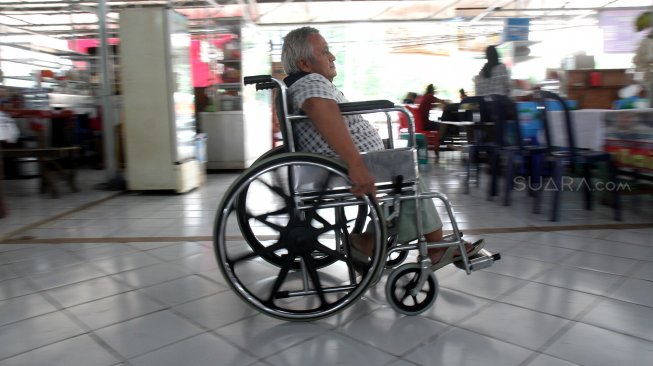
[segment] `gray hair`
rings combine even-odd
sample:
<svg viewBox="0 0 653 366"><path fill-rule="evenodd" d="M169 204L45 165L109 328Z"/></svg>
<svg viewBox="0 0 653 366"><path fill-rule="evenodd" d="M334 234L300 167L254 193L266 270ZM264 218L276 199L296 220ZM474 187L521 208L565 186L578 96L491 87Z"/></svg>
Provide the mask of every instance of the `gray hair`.
<svg viewBox="0 0 653 366"><path fill-rule="evenodd" d="M302 72L298 65L298 61L302 59L306 59L314 61L313 48L312 44L308 40L309 36L313 34L319 34L319 30L312 27L305 26L291 31L284 38L284 43L282 49L281 58L284 70L288 74Z"/></svg>

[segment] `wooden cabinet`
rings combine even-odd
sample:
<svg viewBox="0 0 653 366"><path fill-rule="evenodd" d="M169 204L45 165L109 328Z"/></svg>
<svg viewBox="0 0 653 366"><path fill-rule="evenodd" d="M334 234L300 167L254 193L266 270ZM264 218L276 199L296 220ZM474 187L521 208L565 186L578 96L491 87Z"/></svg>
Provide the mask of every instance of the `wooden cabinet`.
<svg viewBox="0 0 653 366"><path fill-rule="evenodd" d="M612 109L613 103L619 98L618 91L629 84L625 69L583 69L581 70L567 70L565 74L565 87L568 100L577 100L579 109Z"/></svg>

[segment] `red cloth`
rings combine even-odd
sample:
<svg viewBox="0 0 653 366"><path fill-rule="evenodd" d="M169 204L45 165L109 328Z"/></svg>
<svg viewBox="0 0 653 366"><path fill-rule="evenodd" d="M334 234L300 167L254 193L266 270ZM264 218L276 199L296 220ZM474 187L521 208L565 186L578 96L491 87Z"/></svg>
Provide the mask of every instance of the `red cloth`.
<svg viewBox="0 0 653 366"><path fill-rule="evenodd" d="M433 106L433 104L439 101L439 99L434 96L434 95L430 93L424 95L419 105L418 110L419 114L424 122L429 120L429 113Z"/></svg>

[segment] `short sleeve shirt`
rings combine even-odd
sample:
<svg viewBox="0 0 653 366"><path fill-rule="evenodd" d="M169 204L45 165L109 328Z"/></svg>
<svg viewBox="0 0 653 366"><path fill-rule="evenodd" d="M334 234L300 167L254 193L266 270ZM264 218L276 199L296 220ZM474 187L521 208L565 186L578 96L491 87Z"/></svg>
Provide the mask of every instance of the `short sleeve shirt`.
<svg viewBox="0 0 653 366"><path fill-rule="evenodd" d="M498 64L492 68L489 78L485 78L480 74L475 77L475 95L479 96L486 95L496 94L510 96L510 76L506 67L504 64Z"/></svg>
<svg viewBox="0 0 653 366"><path fill-rule="evenodd" d="M287 91L291 102L291 114L297 114L305 101L310 98L321 98L334 100L338 103L344 103L348 101L342 92L331 82L320 74L311 73L294 82ZM313 152L329 156L336 156L337 154L322 136L309 119L295 120L293 130L297 143L297 149L300 151ZM347 115L343 116L355 144L360 152L374 151L383 149L383 143L375 128L360 115Z"/></svg>

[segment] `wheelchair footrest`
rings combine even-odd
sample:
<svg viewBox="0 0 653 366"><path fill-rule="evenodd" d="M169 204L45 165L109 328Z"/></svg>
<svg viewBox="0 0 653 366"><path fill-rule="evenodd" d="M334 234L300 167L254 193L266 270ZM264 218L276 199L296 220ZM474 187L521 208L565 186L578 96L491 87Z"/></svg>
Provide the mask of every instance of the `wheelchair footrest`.
<svg viewBox="0 0 653 366"><path fill-rule="evenodd" d="M469 258L470 271L475 271L490 267L496 261L501 260L501 254L497 253L493 254L488 251L482 248L477 254ZM465 269L463 261L459 261L454 263L457 267L461 269Z"/></svg>

